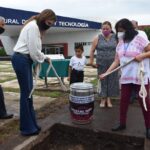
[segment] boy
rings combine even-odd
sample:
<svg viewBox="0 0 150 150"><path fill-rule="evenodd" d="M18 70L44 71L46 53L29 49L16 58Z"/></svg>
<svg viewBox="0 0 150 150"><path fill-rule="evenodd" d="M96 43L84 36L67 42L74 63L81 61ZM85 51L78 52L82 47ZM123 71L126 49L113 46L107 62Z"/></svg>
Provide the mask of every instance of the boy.
<svg viewBox="0 0 150 150"><path fill-rule="evenodd" d="M86 64L86 57L81 55L83 54L84 51L83 46L83 45L77 45L75 48L75 56L72 57L70 61L69 68L69 72L68 81L70 81L70 84L78 82L83 82L84 78L84 67Z"/></svg>

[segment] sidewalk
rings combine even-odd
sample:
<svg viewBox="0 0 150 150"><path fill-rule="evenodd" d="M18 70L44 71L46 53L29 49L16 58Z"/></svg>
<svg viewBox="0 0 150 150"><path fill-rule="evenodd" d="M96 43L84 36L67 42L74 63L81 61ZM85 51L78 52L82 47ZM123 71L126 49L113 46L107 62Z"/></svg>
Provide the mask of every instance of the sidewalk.
<svg viewBox="0 0 150 150"><path fill-rule="evenodd" d="M3 126L4 124L9 122L16 118L19 118L19 109L20 109L19 105L20 101L19 103L19 98L20 94L18 93L8 92L6 92L4 93L5 97L5 102L6 108L8 113L10 113L14 114L14 117L11 119L6 120L0 119L0 126ZM34 96L34 102L33 100L35 110L37 110L41 108L47 104L55 100L57 98L46 97Z"/></svg>
<svg viewBox="0 0 150 150"><path fill-rule="evenodd" d="M0 64L0 72L1 80L6 80L5 82L0 83L1 84L3 88L13 88L19 89L19 87L17 79L14 79L7 81L11 76L11 78L15 78L16 76L13 69L10 61L1 61ZM19 116L19 95L21 94L12 92L5 92L4 90L5 102L8 114L9 113L13 113L15 118L18 118ZM36 89L43 90L51 91L51 90L55 91L60 90L62 91L61 87L57 79L58 78L53 78L49 77L48 80L49 87L47 89L44 82L44 79L38 79ZM34 101L33 99L35 110L37 110L41 108L47 104L55 100L55 98L47 97L34 96ZM94 79L96 78L97 71L93 68L88 66L86 67L85 68L85 82L89 82ZM8 120L0 120L0 126L4 125L6 123L10 121ZM69 83L67 80L67 78L64 79L65 84L68 88L69 90ZM11 122L11 119L10 120Z"/></svg>

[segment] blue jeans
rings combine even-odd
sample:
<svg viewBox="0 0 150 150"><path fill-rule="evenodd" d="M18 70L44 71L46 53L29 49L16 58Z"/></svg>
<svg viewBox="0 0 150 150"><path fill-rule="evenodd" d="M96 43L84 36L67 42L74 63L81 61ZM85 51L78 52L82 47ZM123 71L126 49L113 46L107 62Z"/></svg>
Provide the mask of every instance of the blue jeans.
<svg viewBox="0 0 150 150"><path fill-rule="evenodd" d="M39 128L36 122L35 114L33 105L33 101L32 98L29 98L29 95L33 87L32 67L32 65L33 61L27 56L21 54L15 53L14 54L12 57L12 63L14 70L15 70L18 81L20 88L20 126L21 134L22 134L26 135L31 134L38 131Z"/></svg>

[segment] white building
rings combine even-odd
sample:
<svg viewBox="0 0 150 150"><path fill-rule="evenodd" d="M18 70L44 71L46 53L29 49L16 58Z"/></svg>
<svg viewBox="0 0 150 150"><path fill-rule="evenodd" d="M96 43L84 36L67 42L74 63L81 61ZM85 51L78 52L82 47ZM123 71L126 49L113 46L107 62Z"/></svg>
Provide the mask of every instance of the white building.
<svg viewBox="0 0 150 150"><path fill-rule="evenodd" d="M67 57L67 56L71 56L74 55L74 48L76 44L82 43L84 46L84 52L86 56L88 56L92 41L95 36L99 34L99 30L101 27L101 23L90 21L72 18L60 16L57 16L57 21L53 27L49 30L43 40L43 52L47 54L56 54L60 53ZM4 16L6 24L6 29L4 34L0 38L6 51L8 55L11 55L13 51L12 50L16 42L23 24L24 24L25 20L26 20L32 16L37 14L37 12L33 12L13 9L0 7L0 16Z"/></svg>

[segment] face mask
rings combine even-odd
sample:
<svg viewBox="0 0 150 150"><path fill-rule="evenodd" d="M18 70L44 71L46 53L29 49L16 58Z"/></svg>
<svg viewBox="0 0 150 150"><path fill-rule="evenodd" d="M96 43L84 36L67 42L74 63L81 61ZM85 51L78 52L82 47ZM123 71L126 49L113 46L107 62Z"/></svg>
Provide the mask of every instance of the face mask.
<svg viewBox="0 0 150 150"><path fill-rule="evenodd" d="M106 37L112 32L108 30L105 31L102 31L103 35Z"/></svg>
<svg viewBox="0 0 150 150"><path fill-rule="evenodd" d="M125 34L124 32L119 32L117 33L118 39L123 39L123 38Z"/></svg>
<svg viewBox="0 0 150 150"><path fill-rule="evenodd" d="M6 30L4 28L0 27L0 34L1 34Z"/></svg>
<svg viewBox="0 0 150 150"><path fill-rule="evenodd" d="M41 21L43 22L38 23L39 29L43 31L43 30L47 30L51 27L49 26L44 22L46 21Z"/></svg>

